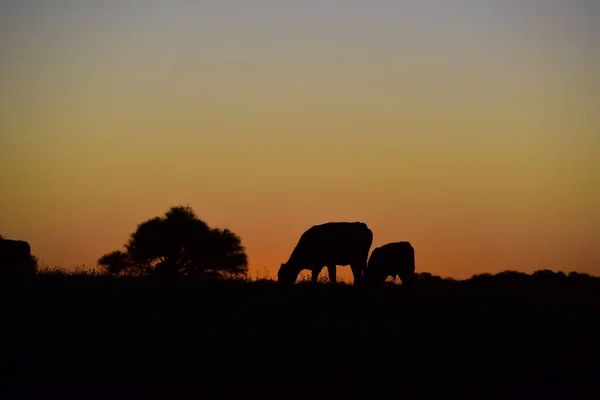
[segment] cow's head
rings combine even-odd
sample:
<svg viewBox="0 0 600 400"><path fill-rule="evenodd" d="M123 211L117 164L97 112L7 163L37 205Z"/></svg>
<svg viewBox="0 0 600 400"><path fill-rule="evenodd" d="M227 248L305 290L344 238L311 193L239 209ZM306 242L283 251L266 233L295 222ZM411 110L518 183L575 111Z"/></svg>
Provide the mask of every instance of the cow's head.
<svg viewBox="0 0 600 400"><path fill-rule="evenodd" d="M375 285L378 286L382 286L389 275L385 272L373 265L365 270L365 274L362 279L365 284Z"/></svg>
<svg viewBox="0 0 600 400"><path fill-rule="evenodd" d="M284 284L292 284L296 281L299 271L295 268L288 264L283 263L280 268L278 272L278 282Z"/></svg>
<svg viewBox="0 0 600 400"><path fill-rule="evenodd" d="M403 286L412 286L415 280L415 274L413 270L407 270L399 274Z"/></svg>

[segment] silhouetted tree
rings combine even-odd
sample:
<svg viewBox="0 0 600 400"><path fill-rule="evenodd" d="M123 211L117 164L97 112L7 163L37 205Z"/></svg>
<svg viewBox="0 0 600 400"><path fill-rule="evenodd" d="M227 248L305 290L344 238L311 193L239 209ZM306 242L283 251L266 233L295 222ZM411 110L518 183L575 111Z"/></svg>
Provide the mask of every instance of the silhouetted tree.
<svg viewBox="0 0 600 400"><path fill-rule="evenodd" d="M484 273L480 274L476 274L471 277L471 280L474 281L485 282L489 282L493 280L493 275L489 273Z"/></svg>
<svg viewBox="0 0 600 400"><path fill-rule="evenodd" d="M140 270L144 270L144 267L141 265L136 265L131 259L127 253L120 250L116 250L103 256L98 260L98 264L103 267L104 267L107 272L113 274L125 273L134 274Z"/></svg>
<svg viewBox="0 0 600 400"><path fill-rule="evenodd" d="M452 282L445 281L442 277L434 275L428 272L423 272L419 273L415 273L413 277L412 284L413 286L421 288L438 288L442 286L451 284Z"/></svg>
<svg viewBox="0 0 600 400"><path fill-rule="evenodd" d="M590 275L586 273L572 272L570 272L567 279L572 282L585 284L586 283L592 283L598 279L598 277L595 277Z"/></svg>
<svg viewBox="0 0 600 400"><path fill-rule="evenodd" d="M242 274L247 272L247 255L239 237L228 229L211 228L195 214L191 207L176 206L171 208L163 217L152 218L138 225L136 231L131 234L124 251L118 250L107 254L98 259L98 264L111 274L157 274L163 276L207 277L212 275L233 274Z"/></svg>

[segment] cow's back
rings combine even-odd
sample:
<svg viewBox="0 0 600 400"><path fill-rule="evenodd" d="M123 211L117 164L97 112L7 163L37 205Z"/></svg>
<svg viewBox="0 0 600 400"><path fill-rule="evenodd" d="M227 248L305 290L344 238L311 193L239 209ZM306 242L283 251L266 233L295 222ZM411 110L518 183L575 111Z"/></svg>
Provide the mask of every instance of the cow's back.
<svg viewBox="0 0 600 400"><path fill-rule="evenodd" d="M401 265L405 266L411 264L414 271L414 249L410 242L403 241L405 242L394 242L383 245L374 249L368 262L368 269L393 269Z"/></svg>
<svg viewBox="0 0 600 400"><path fill-rule="evenodd" d="M314 226L308 229L301 237L288 262L297 263L305 263L316 262L324 264L330 264L345 265L350 264L358 258L366 258L373 240L373 236L372 232L365 223L359 222L331 222Z"/></svg>

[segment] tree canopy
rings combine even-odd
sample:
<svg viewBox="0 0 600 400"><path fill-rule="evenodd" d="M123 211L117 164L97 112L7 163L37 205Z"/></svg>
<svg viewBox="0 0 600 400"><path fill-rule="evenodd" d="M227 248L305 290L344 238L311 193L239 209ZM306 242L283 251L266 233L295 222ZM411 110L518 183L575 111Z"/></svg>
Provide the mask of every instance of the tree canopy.
<svg viewBox="0 0 600 400"><path fill-rule="evenodd" d="M174 206L161 217L154 217L139 224L124 246L125 250L116 250L101 257L97 264L110 274L146 275L151 274L188 277L202 277L229 274L246 274L248 264L245 249L239 236L228 229L210 228L207 223L200 220L190 206Z"/></svg>

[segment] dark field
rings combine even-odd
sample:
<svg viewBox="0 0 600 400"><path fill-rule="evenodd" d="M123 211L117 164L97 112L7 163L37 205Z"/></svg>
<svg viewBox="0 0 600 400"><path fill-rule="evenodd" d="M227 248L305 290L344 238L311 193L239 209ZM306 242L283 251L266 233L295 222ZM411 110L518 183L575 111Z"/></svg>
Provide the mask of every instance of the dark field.
<svg viewBox="0 0 600 400"><path fill-rule="evenodd" d="M597 278L530 278L523 280L422 281L409 290L399 285L362 289L345 284L312 286L303 283L287 289L274 282L237 280L192 282L42 273L28 280L0 282L3 341L1 376L4 390L44 398L64 390L79 393L78 398L173 398L185 394L191 397L245 398L269 391L282 398L324 398L363 397L384 390L389 396L480 393L481 398L548 398L597 398L600 367L598 347L600 328L600 283Z"/></svg>

